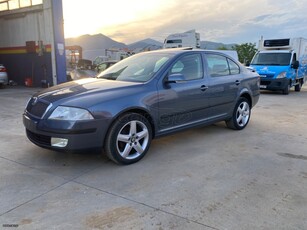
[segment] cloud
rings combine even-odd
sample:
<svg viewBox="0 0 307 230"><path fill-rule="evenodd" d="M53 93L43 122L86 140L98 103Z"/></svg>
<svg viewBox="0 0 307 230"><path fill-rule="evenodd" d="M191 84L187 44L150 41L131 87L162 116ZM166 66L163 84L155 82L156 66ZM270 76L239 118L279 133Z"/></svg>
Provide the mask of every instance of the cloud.
<svg viewBox="0 0 307 230"><path fill-rule="evenodd" d="M227 43L234 43L257 42L260 36L269 37L291 37L296 36L303 37L307 37L307 28L306 19L307 5L304 1L292 0L294 1L282 0L276 2L268 0L230 0L226 1L206 0L158 0L154 1L146 0L131 0L120 13L112 8L114 17L118 17L115 23L106 25L99 24L99 19L93 20L98 28L92 33L102 33L116 40L128 43L130 43L147 38L152 38L159 41L163 41L168 34L175 33L184 32L188 30L195 29L201 34L201 40L222 42ZM104 19L104 12L111 10L107 8L105 3L99 18ZM113 0L119 8L121 4L119 0ZM110 23L112 14L107 14ZM126 20L118 20L122 18Z"/></svg>
<svg viewBox="0 0 307 230"><path fill-rule="evenodd" d="M263 21L271 16L270 14L265 14L267 15L262 15L258 16L251 20L252 21L256 22Z"/></svg>

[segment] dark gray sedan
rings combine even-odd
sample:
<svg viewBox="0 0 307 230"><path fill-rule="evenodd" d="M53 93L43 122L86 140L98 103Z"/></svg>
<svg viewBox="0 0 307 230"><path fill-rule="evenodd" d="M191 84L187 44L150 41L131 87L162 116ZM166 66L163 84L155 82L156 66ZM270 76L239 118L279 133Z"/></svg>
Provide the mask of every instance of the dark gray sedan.
<svg viewBox="0 0 307 230"><path fill-rule="evenodd" d="M121 61L99 74L97 78L84 79L66 83L52 87L34 95L29 101L23 115L23 121L28 139L40 147L58 150L73 151L94 148L104 149L104 151L110 159L119 164L129 164L137 162L146 154L153 138L196 126L207 125L224 120L228 127L237 130L245 128L249 121L252 107L256 104L259 98L259 76L249 71L235 60L225 54L213 51L182 49L171 49L143 53L135 55Z"/></svg>

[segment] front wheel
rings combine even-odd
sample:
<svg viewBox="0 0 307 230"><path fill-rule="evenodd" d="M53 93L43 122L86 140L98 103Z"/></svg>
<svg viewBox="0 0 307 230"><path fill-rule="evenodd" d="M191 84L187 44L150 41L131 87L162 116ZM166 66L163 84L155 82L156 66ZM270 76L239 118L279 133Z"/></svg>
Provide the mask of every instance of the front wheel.
<svg viewBox="0 0 307 230"><path fill-rule="evenodd" d="M231 119L227 120L226 123L227 127L236 130L241 130L245 128L249 121L251 112L251 108L249 102L246 98L241 97L236 104Z"/></svg>
<svg viewBox="0 0 307 230"><path fill-rule="evenodd" d="M110 159L116 163L121 164L131 164L136 162L143 158L147 152L149 148L151 142L152 136L152 131L151 126L147 119L139 114L133 113L127 113L120 117L114 122L109 131L105 143L105 151L107 155Z"/></svg>
<svg viewBox="0 0 307 230"><path fill-rule="evenodd" d="M288 95L290 90L290 82L284 89L282 92L284 95Z"/></svg>

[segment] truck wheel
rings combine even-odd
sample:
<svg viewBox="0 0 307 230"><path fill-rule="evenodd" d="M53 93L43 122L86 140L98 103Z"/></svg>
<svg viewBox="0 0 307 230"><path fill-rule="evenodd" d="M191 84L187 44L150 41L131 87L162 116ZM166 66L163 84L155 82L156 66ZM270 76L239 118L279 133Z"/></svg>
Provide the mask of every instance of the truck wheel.
<svg viewBox="0 0 307 230"><path fill-rule="evenodd" d="M107 135L105 142L105 151L108 157L113 161L118 164L131 164L136 162L143 158L148 150L151 142L152 136L152 131L151 126L147 119L139 114L133 113L127 113L117 119L111 127Z"/></svg>
<svg viewBox="0 0 307 230"><path fill-rule="evenodd" d="M282 91L284 95L288 95L290 90L290 85L289 83L283 91Z"/></svg>
<svg viewBox="0 0 307 230"><path fill-rule="evenodd" d="M249 121L251 112L251 108L249 102L246 98L241 97L236 104L232 115L232 118L228 120L226 120L226 124L228 128L236 130L241 130L245 128Z"/></svg>
<svg viewBox="0 0 307 230"><path fill-rule="evenodd" d="M296 92L300 92L301 91L301 87L302 87L300 80L297 84L296 86L295 84L295 90Z"/></svg>

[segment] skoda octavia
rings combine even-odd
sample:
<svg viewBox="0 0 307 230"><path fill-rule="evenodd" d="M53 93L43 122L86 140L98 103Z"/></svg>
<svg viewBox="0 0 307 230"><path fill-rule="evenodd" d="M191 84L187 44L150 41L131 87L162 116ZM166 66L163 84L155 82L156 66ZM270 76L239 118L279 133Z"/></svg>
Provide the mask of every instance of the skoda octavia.
<svg viewBox="0 0 307 230"><path fill-rule="evenodd" d="M248 70L238 62L225 54L215 51L184 49L165 49L137 54L121 61L99 74L96 78L90 78L61 84L47 89L34 95L30 98L23 115L23 121L28 139L38 146L59 151L84 151L91 148L99 148L112 160L119 164L129 164L137 162L144 157L150 146L152 139L192 127L207 125L222 121L231 129L240 130L246 127L250 119L252 107L256 104L259 98L259 75Z"/></svg>

